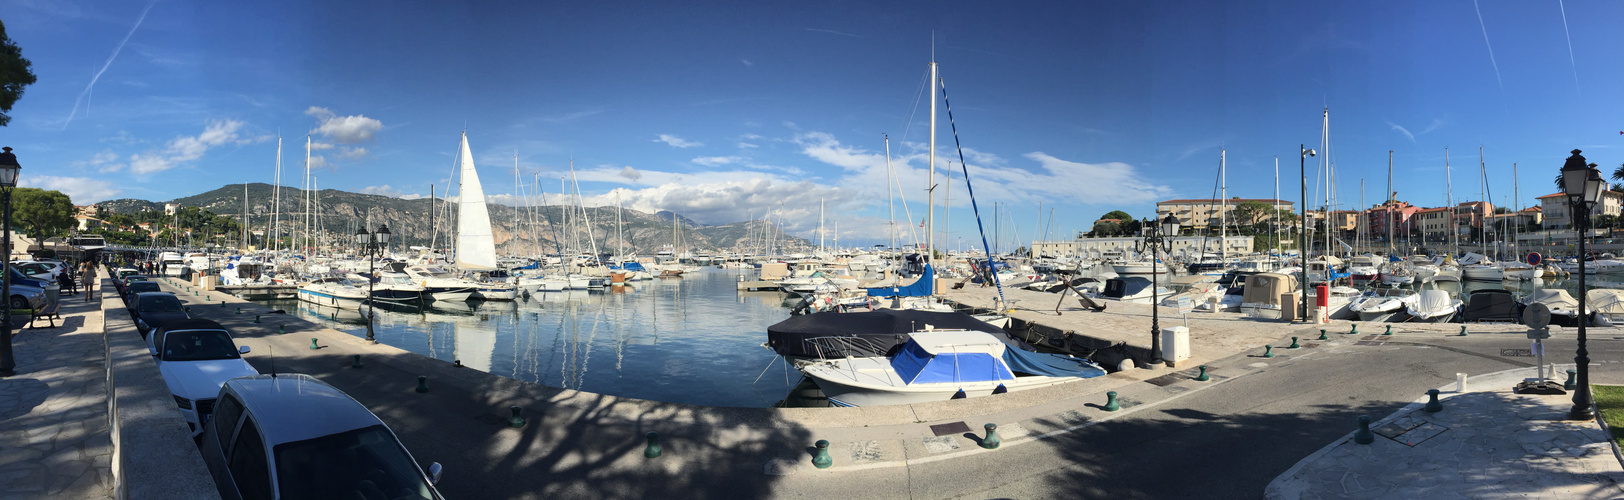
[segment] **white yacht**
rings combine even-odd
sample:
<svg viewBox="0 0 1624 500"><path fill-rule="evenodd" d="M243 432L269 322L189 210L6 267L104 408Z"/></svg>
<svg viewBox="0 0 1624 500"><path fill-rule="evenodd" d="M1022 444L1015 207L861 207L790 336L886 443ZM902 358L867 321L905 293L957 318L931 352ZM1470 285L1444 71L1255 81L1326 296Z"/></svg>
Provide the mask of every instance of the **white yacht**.
<svg viewBox="0 0 1624 500"><path fill-rule="evenodd" d="M300 285L297 290L297 297L302 301L324 306L346 309L356 309L367 299L368 293L366 288L355 283L349 279L332 277Z"/></svg>
<svg viewBox="0 0 1624 500"><path fill-rule="evenodd" d="M403 271L406 276L423 288L423 293L437 301L463 301L469 299L477 286L477 283L458 277L441 267L433 265L413 265L404 267Z"/></svg>
<svg viewBox="0 0 1624 500"><path fill-rule="evenodd" d="M1448 322L1457 314L1462 304L1461 300L1450 297L1448 292L1443 290L1432 289L1421 291L1416 302L1407 306L1406 311L1412 321L1423 322Z"/></svg>
<svg viewBox="0 0 1624 500"><path fill-rule="evenodd" d="M908 341L893 356L851 357L821 360L803 365L798 368L816 383L833 404L840 406L894 405L972 397L983 397L1106 375L1106 371L1087 359L1058 355L1012 350L989 333L971 330L932 330L928 325L925 331L911 333ZM1028 374L1014 371L1022 366L1045 366L1047 374ZM1012 365L1006 361L1012 357L1024 360L1036 358L1040 361Z"/></svg>

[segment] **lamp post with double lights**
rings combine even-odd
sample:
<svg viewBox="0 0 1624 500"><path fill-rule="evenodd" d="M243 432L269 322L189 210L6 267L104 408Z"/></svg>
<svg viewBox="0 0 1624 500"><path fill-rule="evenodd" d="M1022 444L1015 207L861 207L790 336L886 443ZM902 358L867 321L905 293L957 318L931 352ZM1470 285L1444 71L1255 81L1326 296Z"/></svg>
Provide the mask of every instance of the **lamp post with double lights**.
<svg viewBox="0 0 1624 500"><path fill-rule="evenodd" d="M356 233L356 241L361 247L364 255L368 258L369 264L367 306L368 304L367 321L367 330L366 339L370 342L376 342L374 333L375 307L373 301L373 292L375 280L375 263L381 252L388 244L391 234L386 225L380 225L376 232L369 233L363 225Z"/></svg>
<svg viewBox="0 0 1624 500"><path fill-rule="evenodd" d="M1151 354L1149 364L1164 362L1161 344L1161 331L1159 327L1159 302L1157 276L1158 252L1171 254L1172 240L1168 237L1178 235L1180 225L1178 219L1170 212L1167 217L1158 221L1151 219L1146 220L1145 235L1142 242L1135 242L1135 251L1141 253L1147 251L1151 252L1152 308L1152 332Z"/></svg>
<svg viewBox="0 0 1624 500"><path fill-rule="evenodd" d="M20 166L10 147L4 147L0 155L0 199L0 203L4 203L3 218L0 222L0 236L5 239L0 249L4 254L0 256L0 297L5 297L5 304L0 313L0 377L8 377L15 374L16 363L12 347L11 313L10 260L12 239L10 226L11 212L11 191L17 184Z"/></svg>
<svg viewBox="0 0 1624 500"><path fill-rule="evenodd" d="M1585 314L1587 297L1585 280L1586 238L1589 228L1589 217L1592 210L1599 201L1606 185L1595 163L1587 164L1579 149L1574 149L1561 170L1563 191L1567 199L1578 239L1578 279L1579 288L1578 309L1580 313L1577 329L1577 349L1575 358L1577 377L1577 386L1572 399L1573 406L1569 413L1569 420L1594 420L1592 392L1589 384L1588 369L1589 363L1586 326L1588 319Z"/></svg>

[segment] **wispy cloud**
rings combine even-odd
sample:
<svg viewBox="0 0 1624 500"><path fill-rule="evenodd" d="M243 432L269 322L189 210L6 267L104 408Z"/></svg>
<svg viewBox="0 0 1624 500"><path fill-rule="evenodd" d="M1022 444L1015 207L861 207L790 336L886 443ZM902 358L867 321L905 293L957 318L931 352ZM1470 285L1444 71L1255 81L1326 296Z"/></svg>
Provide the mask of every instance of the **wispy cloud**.
<svg viewBox="0 0 1624 500"><path fill-rule="evenodd" d="M1502 91L1504 91L1503 84L1496 60L1495 59L1486 29L1477 0L1474 0L1474 9L1477 15L1491 62L1497 77L1497 81Z"/></svg>
<svg viewBox="0 0 1624 500"><path fill-rule="evenodd" d="M184 163L197 160L213 147L230 144L249 144L262 138L246 138L237 133L245 123L235 120L211 121L199 135L178 137L170 141L163 150L139 154L132 154L129 158L129 168L133 174L144 175L165 171Z"/></svg>
<svg viewBox="0 0 1624 500"><path fill-rule="evenodd" d="M741 58L740 60L742 64L748 67L753 67L754 63L751 61L747 59L743 59Z"/></svg>
<svg viewBox="0 0 1624 500"><path fill-rule="evenodd" d="M328 139L333 142L312 141L310 145L312 151L334 150L333 158L339 160L352 161L364 158L368 152L364 147L353 146L358 143L374 141L378 132L385 129L381 121L361 115L340 116L326 107L312 106L306 109L305 114L315 117L318 121L317 127L311 131L312 136ZM334 164L326 155L315 155L310 158L311 168L325 168Z"/></svg>
<svg viewBox="0 0 1624 500"><path fill-rule="evenodd" d="M1415 143L1415 136L1410 131L1403 127L1390 121L1384 122L1392 129L1404 135L1411 143Z"/></svg>
<svg viewBox="0 0 1624 500"><path fill-rule="evenodd" d="M156 3L156 1L150 3L145 7L132 27L126 35L119 43L104 64L94 75L86 87L76 99L74 105L69 115L63 122L62 131L67 128L79 110L81 104L83 103L88 114L89 105L88 101L95 85L116 59L124 47L143 22L148 13Z"/></svg>
<svg viewBox="0 0 1624 500"><path fill-rule="evenodd" d="M426 196L414 193L410 194L403 193L389 185L382 185L380 186L369 186L359 190L360 193L410 200L425 198Z"/></svg>
<svg viewBox="0 0 1624 500"><path fill-rule="evenodd" d="M700 157L690 160L694 163L707 166L717 166L738 163L746 160L742 157L734 156L713 156L709 157Z"/></svg>
<svg viewBox="0 0 1624 500"><path fill-rule="evenodd" d="M1416 135L1424 135L1429 133L1439 128L1445 124L1441 119L1434 119L1428 126Z"/></svg>
<svg viewBox="0 0 1624 500"><path fill-rule="evenodd" d="M862 38L860 35L852 34L833 30L825 29L809 28L805 28L806 31L814 32L825 33L843 36L847 37Z"/></svg>
<svg viewBox="0 0 1624 500"><path fill-rule="evenodd" d="M109 150L93 155L90 160L74 161L74 166L81 167L87 167L95 169L99 173L109 173L121 170L127 165L117 161L119 155Z"/></svg>
<svg viewBox="0 0 1624 500"><path fill-rule="evenodd" d="M59 191L69 196L73 203L81 205L111 199L122 192L110 181L84 177L64 177L44 175L28 175L19 177L19 186Z"/></svg>
<svg viewBox="0 0 1624 500"><path fill-rule="evenodd" d="M569 113L538 118L540 121L552 123L561 123L573 121L582 118L599 114L604 111L600 109L586 110Z"/></svg>
<svg viewBox="0 0 1624 500"><path fill-rule="evenodd" d="M698 142L688 141L676 136L667 134L661 134L652 142L661 142L677 148L688 148L702 146L703 144Z"/></svg>

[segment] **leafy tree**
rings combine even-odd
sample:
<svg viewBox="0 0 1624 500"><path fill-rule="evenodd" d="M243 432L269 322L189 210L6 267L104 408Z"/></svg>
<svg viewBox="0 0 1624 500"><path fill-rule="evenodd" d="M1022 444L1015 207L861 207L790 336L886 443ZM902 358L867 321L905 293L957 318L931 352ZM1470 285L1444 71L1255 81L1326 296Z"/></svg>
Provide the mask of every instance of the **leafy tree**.
<svg viewBox="0 0 1624 500"><path fill-rule="evenodd" d="M20 48L6 35L3 22L0 22L0 126L7 126L11 118L8 114L16 102L22 95L26 86L35 83L36 77L31 71L31 62L22 57Z"/></svg>
<svg viewBox="0 0 1624 500"><path fill-rule="evenodd" d="M12 219L13 226L22 228L25 234L33 238L41 239L65 235L75 226L75 210L70 198L59 191L47 191L35 188L14 188L12 195L13 210Z"/></svg>
<svg viewBox="0 0 1624 500"><path fill-rule="evenodd" d="M1509 208L1502 206L1494 209L1494 214L1505 214L1510 212Z"/></svg>
<svg viewBox="0 0 1624 500"><path fill-rule="evenodd" d="M1120 223L1101 220L1096 222L1090 234L1095 237L1105 237L1114 236L1121 233Z"/></svg>
<svg viewBox="0 0 1624 500"><path fill-rule="evenodd" d="M1614 180L1624 181L1624 164L1620 164L1622 165L1613 171L1611 175L1611 179ZM1616 183L1614 190L1619 190L1617 187Z"/></svg>
<svg viewBox="0 0 1624 500"><path fill-rule="evenodd" d="M1115 210L1105 214L1100 217L1102 219L1116 219L1120 221L1126 221L1133 220L1133 217L1129 214L1120 210Z"/></svg>

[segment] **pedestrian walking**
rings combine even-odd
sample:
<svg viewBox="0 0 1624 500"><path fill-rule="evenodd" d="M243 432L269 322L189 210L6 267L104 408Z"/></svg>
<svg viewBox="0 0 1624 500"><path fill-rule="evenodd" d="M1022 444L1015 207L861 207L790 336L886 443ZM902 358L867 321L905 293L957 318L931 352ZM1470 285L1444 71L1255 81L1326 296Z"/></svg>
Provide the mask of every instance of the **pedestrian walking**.
<svg viewBox="0 0 1624 500"><path fill-rule="evenodd" d="M84 294L86 303L92 301L96 270L94 261L86 261L83 274Z"/></svg>

